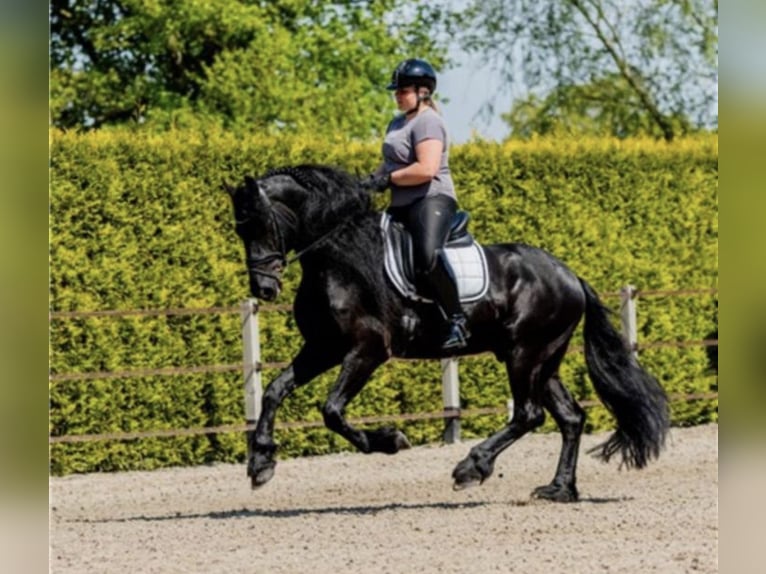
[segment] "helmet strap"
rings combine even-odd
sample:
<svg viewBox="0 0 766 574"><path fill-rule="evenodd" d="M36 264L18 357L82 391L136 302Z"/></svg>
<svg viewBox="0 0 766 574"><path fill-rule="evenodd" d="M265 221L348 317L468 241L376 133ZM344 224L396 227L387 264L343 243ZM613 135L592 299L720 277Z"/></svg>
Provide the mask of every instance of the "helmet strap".
<svg viewBox="0 0 766 574"><path fill-rule="evenodd" d="M421 95L419 92L419 87L416 88L417 96L417 102L416 106L405 112L405 116L410 116L410 114L416 113L420 110L421 102L426 101L430 101L431 97L430 91L425 95Z"/></svg>

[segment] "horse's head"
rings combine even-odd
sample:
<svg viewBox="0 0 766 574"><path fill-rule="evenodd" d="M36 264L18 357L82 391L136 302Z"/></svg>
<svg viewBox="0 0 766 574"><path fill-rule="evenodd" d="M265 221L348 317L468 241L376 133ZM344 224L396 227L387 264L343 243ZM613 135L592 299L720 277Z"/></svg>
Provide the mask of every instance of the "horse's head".
<svg viewBox="0 0 766 574"><path fill-rule="evenodd" d="M266 301L275 300L281 289L281 275L285 265L285 241L276 220L276 214L269 197L254 178L247 176L243 185L235 187L224 184L224 188L229 194L232 200L236 232L244 243L247 269L250 283L250 290L253 296Z"/></svg>
<svg viewBox="0 0 766 574"><path fill-rule="evenodd" d="M274 169L257 179L246 177L243 185L235 187L224 184L224 188L232 198L237 233L244 242L251 292L255 297L269 301L277 297L281 289L281 275L286 263L286 254L289 249L297 249L304 253L329 232L357 213L364 212L370 208L370 194L360 192L357 179L340 170L324 166L303 165Z"/></svg>

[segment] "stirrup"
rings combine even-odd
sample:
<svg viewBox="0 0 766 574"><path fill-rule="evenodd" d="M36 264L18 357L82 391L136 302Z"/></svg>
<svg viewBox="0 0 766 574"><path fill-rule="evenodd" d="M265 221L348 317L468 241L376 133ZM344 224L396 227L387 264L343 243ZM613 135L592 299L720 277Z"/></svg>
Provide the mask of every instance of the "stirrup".
<svg viewBox="0 0 766 574"><path fill-rule="evenodd" d="M451 317L449 331L447 337L442 344L442 350L451 350L462 349L467 346L467 339L471 336L465 325L466 321L465 316L459 315Z"/></svg>

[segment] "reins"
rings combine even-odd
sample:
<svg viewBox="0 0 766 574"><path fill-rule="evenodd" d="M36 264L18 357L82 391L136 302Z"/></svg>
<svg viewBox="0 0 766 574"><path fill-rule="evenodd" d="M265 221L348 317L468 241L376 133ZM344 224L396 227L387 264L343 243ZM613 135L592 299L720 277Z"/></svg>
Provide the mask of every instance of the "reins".
<svg viewBox="0 0 766 574"><path fill-rule="evenodd" d="M300 259L302 256L311 251L328 238L334 234L341 228L350 222L350 217L337 225L303 249L297 252L290 258L286 260L286 266Z"/></svg>
<svg viewBox="0 0 766 574"><path fill-rule="evenodd" d="M279 203L270 205L270 223L279 243L279 252L275 251L256 258L248 259L248 268L253 273L273 279L281 283L279 276L275 273L261 269L263 265L277 259L281 260L283 269L299 260L303 256L316 248L350 222L351 218L346 219L332 228L327 232L296 253L291 257L287 259L287 249L284 234L277 221L277 213L283 218L293 220L288 225L297 220L295 213L285 205ZM246 225L250 219L236 221L236 225ZM284 211L290 212L288 216ZM279 209L275 206L279 204Z"/></svg>

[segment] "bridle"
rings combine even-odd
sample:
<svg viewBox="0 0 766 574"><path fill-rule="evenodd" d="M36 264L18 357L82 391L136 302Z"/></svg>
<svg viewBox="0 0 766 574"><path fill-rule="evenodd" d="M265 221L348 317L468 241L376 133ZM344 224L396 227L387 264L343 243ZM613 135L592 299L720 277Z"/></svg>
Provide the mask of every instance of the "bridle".
<svg viewBox="0 0 766 574"><path fill-rule="evenodd" d="M286 245L283 233L277 222L275 211L270 204L269 214L270 214L269 222L273 233L278 239L279 247L279 251L270 251L258 256L248 255L246 262L247 268L250 273L266 277L276 281L281 289L281 275L269 270L263 268L274 261L280 261L281 265L280 271L290 263L286 259ZM249 225L252 217L241 220L235 220L235 227L239 231Z"/></svg>
<svg viewBox="0 0 766 574"><path fill-rule="evenodd" d="M286 220L285 225L293 225L297 220L295 213L286 206L280 203L274 204L269 202L269 223L274 234L278 238L279 251L269 251L259 256L248 256L246 263L250 273L266 277L276 281L281 289L281 272L290 265L299 260L302 256L311 251L347 224L350 219L344 221L334 227L304 248L288 259L286 243L284 234L277 220L278 216ZM275 260L281 262L279 274L262 268ZM235 225L238 230L248 225L253 218L249 217L243 220L235 220Z"/></svg>

